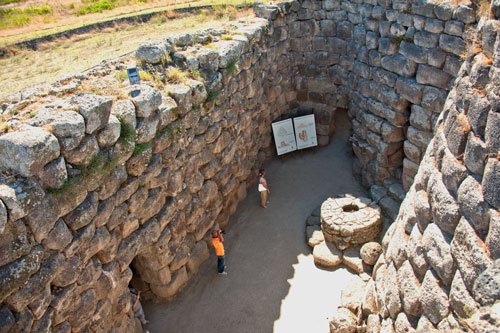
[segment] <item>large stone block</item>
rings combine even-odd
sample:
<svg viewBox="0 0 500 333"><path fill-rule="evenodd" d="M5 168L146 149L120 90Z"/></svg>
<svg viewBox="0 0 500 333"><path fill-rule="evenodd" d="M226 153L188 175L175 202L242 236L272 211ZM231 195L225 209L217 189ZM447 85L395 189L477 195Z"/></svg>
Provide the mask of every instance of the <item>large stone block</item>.
<svg viewBox="0 0 500 333"><path fill-rule="evenodd" d="M151 289L155 295L159 296L159 297L168 299L172 297L180 291L185 285L188 281L189 277L187 271L185 267L181 268L172 275L172 280L166 285L156 285L152 284Z"/></svg>
<svg viewBox="0 0 500 333"><path fill-rule="evenodd" d="M30 125L40 127L45 126L49 128L51 132L58 140L61 147L64 151L71 150L77 147L82 139L85 135L85 125L84 118L79 114L77 112L68 110L62 111L47 109L41 109L33 119L29 121Z"/></svg>
<svg viewBox="0 0 500 333"><path fill-rule="evenodd" d="M462 216L455 232L451 245L452 254L462 275L465 284L469 290L472 290L475 281L484 270L491 266L493 262L490 258L488 249L484 243L476 234L469 222Z"/></svg>
<svg viewBox="0 0 500 333"><path fill-rule="evenodd" d="M59 157L60 151L60 147L56 137L40 128L27 126L20 131L13 132L5 134L0 137L0 168L5 171L9 171L22 176L27 177L36 176L47 163Z"/></svg>
<svg viewBox="0 0 500 333"><path fill-rule="evenodd" d="M481 273L474 283L473 290L474 299L482 305L491 305L495 303L500 297L500 260L496 260L491 266Z"/></svg>
<svg viewBox="0 0 500 333"><path fill-rule="evenodd" d="M436 324L449 315L449 300L444 288L437 277L436 277L430 269L425 275L422 285L420 299L423 311L427 317L433 324Z"/></svg>
<svg viewBox="0 0 500 333"><path fill-rule="evenodd" d="M489 158L485 168L483 177L482 182L482 190L484 199L492 206L498 209L500 208L500 193L498 189L500 185L500 160L493 158Z"/></svg>
<svg viewBox="0 0 500 333"><path fill-rule="evenodd" d="M413 271L412 267L409 261L405 261L402 265L398 270L397 275L399 284L399 288L401 292L401 298L404 312L413 316L420 316L422 312L422 309L420 300L421 286L419 281L415 275Z"/></svg>
<svg viewBox="0 0 500 333"><path fill-rule="evenodd" d="M24 224L20 221L16 221L14 222L10 222L6 224L2 233L1 232L0 247L0 267L8 264L18 259L23 256L28 255L32 247L29 241L27 230Z"/></svg>
<svg viewBox="0 0 500 333"><path fill-rule="evenodd" d="M174 50L172 46L168 41L164 39L165 40L143 42L136 51L135 55L136 59L140 61L144 61L148 63L155 64L159 63L164 60L168 56L168 52L172 52Z"/></svg>
<svg viewBox="0 0 500 333"><path fill-rule="evenodd" d="M450 235L453 235L456 227L460 219L460 213L458 204L443 183L440 175L432 174L429 180L428 186L428 193L430 194L433 220L441 229Z"/></svg>
<svg viewBox="0 0 500 333"><path fill-rule="evenodd" d="M402 55L395 55L393 56L386 56L382 58L381 63L382 68L395 73L401 76L406 77L412 77L415 73L417 68L417 64L413 61L407 58Z"/></svg>
<svg viewBox="0 0 500 333"><path fill-rule="evenodd" d="M488 211L490 207L484 200L481 189L481 185L476 178L469 176L462 183L458 191L458 202L462 215L466 217L469 220L479 236L484 239L488 231L489 217L489 213Z"/></svg>
<svg viewBox="0 0 500 333"><path fill-rule="evenodd" d="M396 82L396 92L400 94L404 98L414 104L420 104L424 87L416 82L415 80L411 79L398 78Z"/></svg>
<svg viewBox="0 0 500 333"><path fill-rule="evenodd" d="M87 195L85 200L74 210L63 218L67 225L74 231L79 229L89 224L96 214L98 207L98 196L96 192L92 192Z"/></svg>
<svg viewBox="0 0 500 333"><path fill-rule="evenodd" d="M427 85L431 85L440 88L447 89L449 83L451 79L451 75L441 70L431 66L420 64L417 71L416 79L419 84Z"/></svg>
<svg viewBox="0 0 500 333"><path fill-rule="evenodd" d="M477 310L478 306L469 292L463 281L462 276L459 270L457 270L453 279L450 289L449 298L450 296L450 305L455 312L462 318L468 318Z"/></svg>
<svg viewBox="0 0 500 333"><path fill-rule="evenodd" d="M427 226L423 234L422 243L425 257L430 265L435 271L445 286L449 287L451 284L455 270L455 264L451 252L450 244L451 240L447 235L443 234L436 224L432 223Z"/></svg>
<svg viewBox="0 0 500 333"><path fill-rule="evenodd" d="M78 112L82 115L85 120L86 126L86 133L91 134L104 127L105 127L108 122L111 111L112 101L112 97L105 97L89 93L82 92L72 96L70 101L78 107Z"/></svg>
<svg viewBox="0 0 500 333"><path fill-rule="evenodd" d="M500 258L500 215L497 211L491 210L489 211L490 218L488 235L486 239L486 246L487 244L492 259L496 260Z"/></svg>
<svg viewBox="0 0 500 333"><path fill-rule="evenodd" d="M425 49L412 43L402 41L398 52L407 58L415 62L420 64L424 64L427 63L428 59L428 51Z"/></svg>

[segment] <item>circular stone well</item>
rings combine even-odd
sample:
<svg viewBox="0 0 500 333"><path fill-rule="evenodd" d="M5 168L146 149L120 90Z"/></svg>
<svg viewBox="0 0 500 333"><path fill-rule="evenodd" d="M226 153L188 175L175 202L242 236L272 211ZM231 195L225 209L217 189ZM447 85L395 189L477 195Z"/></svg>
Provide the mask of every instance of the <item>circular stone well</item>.
<svg viewBox="0 0 500 333"><path fill-rule="evenodd" d="M348 195L344 197L327 199L321 206L321 227L326 240L334 243L340 251L347 248L351 245L359 245L376 240L379 235L382 226L380 208L373 202L369 199L364 197L358 198Z"/></svg>

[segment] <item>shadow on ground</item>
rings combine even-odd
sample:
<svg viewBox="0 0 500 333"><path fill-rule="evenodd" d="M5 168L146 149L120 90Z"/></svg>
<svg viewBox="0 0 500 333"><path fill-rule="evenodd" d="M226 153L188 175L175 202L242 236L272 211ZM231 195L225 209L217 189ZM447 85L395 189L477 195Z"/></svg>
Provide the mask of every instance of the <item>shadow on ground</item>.
<svg viewBox="0 0 500 333"><path fill-rule="evenodd" d="M328 197L349 193L356 196L367 195L364 190L352 175L352 157L347 155L345 148L349 133L349 122L345 113L338 113L336 121L336 132L329 146L301 151L266 162L266 177L271 190L270 203L267 209L260 208L256 184L255 190L249 189L248 197L239 204L237 213L232 217L226 232L225 241L228 276L223 277L216 274L216 258L212 255L181 294L170 304L145 304L146 315L150 323L147 328L151 333L172 332L305 332L328 332L328 317L339 304L341 289L348 284L352 273L341 267L335 270L323 270L315 267L310 249L305 241L305 221L312 211Z"/></svg>

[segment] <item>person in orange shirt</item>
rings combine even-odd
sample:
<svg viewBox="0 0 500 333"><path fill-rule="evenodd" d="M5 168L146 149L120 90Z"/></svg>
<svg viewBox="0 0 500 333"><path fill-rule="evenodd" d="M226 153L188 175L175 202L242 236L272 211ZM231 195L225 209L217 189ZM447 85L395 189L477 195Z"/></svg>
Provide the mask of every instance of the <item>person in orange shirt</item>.
<svg viewBox="0 0 500 333"><path fill-rule="evenodd" d="M219 275L227 275L227 272L225 270L225 255L223 243L224 239L222 233L224 233L220 230L213 230L211 234L212 236L212 243L215 249L215 251L217 258L217 270Z"/></svg>

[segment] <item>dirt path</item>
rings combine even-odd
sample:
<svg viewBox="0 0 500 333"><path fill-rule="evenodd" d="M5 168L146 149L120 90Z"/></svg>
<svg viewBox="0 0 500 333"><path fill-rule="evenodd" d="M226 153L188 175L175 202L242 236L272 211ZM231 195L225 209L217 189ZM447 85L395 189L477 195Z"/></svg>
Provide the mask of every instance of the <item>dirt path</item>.
<svg viewBox="0 0 500 333"><path fill-rule="evenodd" d="M265 163L268 183L271 190L270 203L267 209L260 208L257 189L249 191L247 198L239 204L238 211L231 219L225 235L226 259L228 276L217 276L216 271L216 260L213 255L175 301L169 304L145 304L146 315L150 323L147 328L153 333L174 332L190 333L237 332L328 332L328 317L339 304L341 289L348 284L351 274L342 266L332 272L315 267L310 249L305 241L305 218L328 197L348 193L361 196L366 192L352 176L351 170L352 160L345 152L345 144L348 137L348 120L344 113L337 117L337 130L328 147L298 152L293 155L274 159Z"/></svg>

